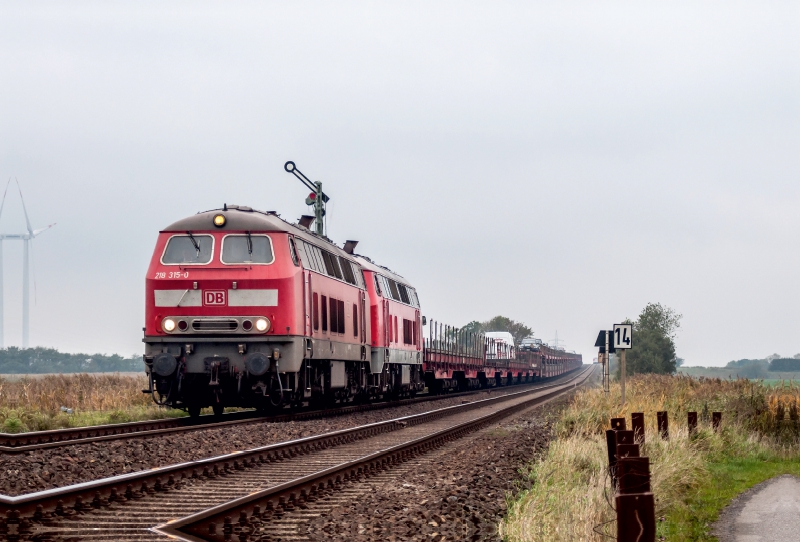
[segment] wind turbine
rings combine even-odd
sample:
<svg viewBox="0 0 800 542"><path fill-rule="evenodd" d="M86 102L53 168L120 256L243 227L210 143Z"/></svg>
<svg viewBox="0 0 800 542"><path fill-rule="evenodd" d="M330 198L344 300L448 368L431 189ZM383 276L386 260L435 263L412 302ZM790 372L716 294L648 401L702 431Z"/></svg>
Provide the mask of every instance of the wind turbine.
<svg viewBox="0 0 800 542"><path fill-rule="evenodd" d="M54 226L54 223L34 231L30 223L19 183L15 179L21 199L26 222L27 232L20 234L0 234L0 348L5 347L3 330L4 324L4 316L3 299L4 289L2 268L3 264L2 251L2 242L7 239L23 241L23 304L22 311L23 327L22 348L29 348L29 308L30 256L32 240L46 230ZM1 215L11 178L9 179L0 206L0 217Z"/></svg>

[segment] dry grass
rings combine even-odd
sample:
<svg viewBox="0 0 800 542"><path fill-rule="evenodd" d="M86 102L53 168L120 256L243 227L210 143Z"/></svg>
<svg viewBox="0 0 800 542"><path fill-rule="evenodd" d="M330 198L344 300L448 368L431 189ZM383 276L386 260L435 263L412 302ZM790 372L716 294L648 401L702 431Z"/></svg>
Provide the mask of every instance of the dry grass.
<svg viewBox="0 0 800 542"><path fill-rule="evenodd" d="M598 389L585 390L579 393L554 426L557 438L543 458L530 466L528 473L535 482L534 487L509 504L509 515L499 528L507 540L602 540L615 533L614 512L610 504L612 497L607 471L607 455L604 431L609 428L610 418L624 416L630 421L630 412L646 412L645 442L641 452L650 458L652 475L651 484L657 499L657 516L665 515L686 509L686 497L708 479L707 462L722 457L761 458L790 457L795 455L798 431L797 412L800 390L792 385L771 390L745 380L694 379L685 377L647 375L630 378L626 405L621 408L619 385L613 385L609 395ZM662 441L657 434L655 412L666 410L670 415L670 440ZM688 411L700 412L700 427L691 438L685 428ZM714 432L710 426L710 412L724 411L722 431Z"/></svg>
<svg viewBox="0 0 800 542"><path fill-rule="evenodd" d="M57 374L11 381L0 378L0 431L17 432L130 421L141 419L153 419L176 415L180 415L180 411L168 411L153 404L150 395L143 394L141 390L147 388L146 376L126 376L106 373L80 374ZM72 409L73 415L62 412L61 407Z"/></svg>

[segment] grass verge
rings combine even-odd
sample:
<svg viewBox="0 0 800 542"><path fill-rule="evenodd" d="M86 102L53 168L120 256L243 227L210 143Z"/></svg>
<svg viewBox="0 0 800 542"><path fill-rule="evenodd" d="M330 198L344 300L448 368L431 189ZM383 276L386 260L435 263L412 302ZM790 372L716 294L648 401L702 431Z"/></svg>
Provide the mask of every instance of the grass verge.
<svg viewBox="0 0 800 542"><path fill-rule="evenodd" d="M732 499L746 490L773 477L785 474L800 476L800 458L782 459L778 458L766 459L743 457L711 462L707 466L710 475L705 483L701 485L692 493L687 496L685 508L677 509L666 517L660 532L669 540L713 541L718 540L709 533L710 527L718 518L723 509L731 503Z"/></svg>
<svg viewBox="0 0 800 542"><path fill-rule="evenodd" d="M774 475L800 470L798 410L800 390L792 386L771 389L746 380L696 379L685 377L646 375L629 379L628 403L620 407L620 388L613 385L609 395L598 389L581 390L554 426L555 437L548 451L524 471L535 484L508 504L508 514L500 526L500 532L508 541L547 540L604 540L615 535L615 513L611 505L613 497L608 476L605 432L612 417L630 417L630 412L646 412L645 441L640 452L650 458L652 490L656 497L656 515L665 519L658 524L658 534L669 540L714 540L709 533L711 523L737 493ZM655 411L668 411L670 419L670 440L663 441L657 433ZM690 436L685 428L688 411L700 412L700 424L696 433ZM722 429L716 433L710 426L710 413L717 410L724 412Z"/></svg>
<svg viewBox="0 0 800 542"><path fill-rule="evenodd" d="M0 432L15 433L136 421L185 416L183 411L169 409L155 405L150 395L141 393L149 385L144 375L131 376L112 373L57 374L42 376L17 378L12 380L0 378Z"/></svg>

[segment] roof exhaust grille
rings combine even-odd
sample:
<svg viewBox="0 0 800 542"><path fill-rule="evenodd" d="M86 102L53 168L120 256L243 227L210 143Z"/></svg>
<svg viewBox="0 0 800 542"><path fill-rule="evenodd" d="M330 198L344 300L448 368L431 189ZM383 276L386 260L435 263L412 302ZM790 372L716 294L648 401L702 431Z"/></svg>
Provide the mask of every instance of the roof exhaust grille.
<svg viewBox="0 0 800 542"><path fill-rule="evenodd" d="M299 223L300 225L305 228L310 229L311 226L315 219L315 216L304 215L300 217Z"/></svg>
<svg viewBox="0 0 800 542"><path fill-rule="evenodd" d="M352 240L347 240L344 246L343 250L348 254L353 254L356 246L358 243L358 241Z"/></svg>

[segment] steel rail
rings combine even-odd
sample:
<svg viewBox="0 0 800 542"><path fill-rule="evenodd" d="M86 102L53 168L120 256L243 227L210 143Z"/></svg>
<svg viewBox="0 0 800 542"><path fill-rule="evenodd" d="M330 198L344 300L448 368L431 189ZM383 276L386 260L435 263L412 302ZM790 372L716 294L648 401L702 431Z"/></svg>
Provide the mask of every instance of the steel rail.
<svg viewBox="0 0 800 542"><path fill-rule="evenodd" d="M17 496L0 495L0 515L6 515L5 521L0 521L0 535L23 530L28 517L37 519L54 515L58 516L100 507L116 501L124 501L138 494L164 490L180 486L182 479L189 478L209 477L301 455L435 420L449 415L506 401L552 388L566 389L572 382L591 371L591 367L563 381L486 399L412 415L288 441L203 459L176 464Z"/></svg>
<svg viewBox="0 0 800 542"><path fill-rule="evenodd" d="M220 421L219 417L207 415L196 418L179 418L133 422L31 432L16 434L0 433L0 452L8 454L22 453L34 450L120 439L171 434L180 432L229 426L250 423L278 423L332 417L354 413L472 395L482 392L535 384L531 382L506 386L453 393L435 394L427 394L412 398L390 401L341 406L336 408L308 408L284 414L261 415L251 410L224 414L225 420ZM538 380L546 382L552 378L564 377L563 375Z"/></svg>
<svg viewBox="0 0 800 542"><path fill-rule="evenodd" d="M228 542L232 540L246 541L259 524L274 516L279 516L335 492L344 484L378 473L482 428L500 419L549 400L582 384L592 375L594 366L590 366L568 382L557 385L555 390L482 416L433 433L323 470L222 504L168 523L154 527L154 531L180 541L191 542Z"/></svg>

